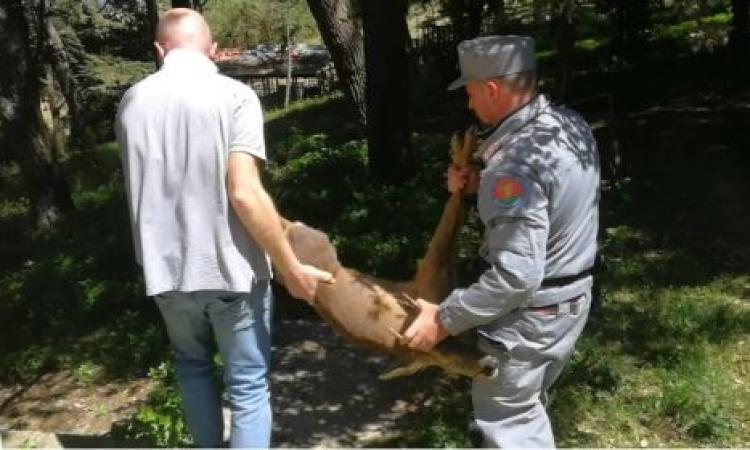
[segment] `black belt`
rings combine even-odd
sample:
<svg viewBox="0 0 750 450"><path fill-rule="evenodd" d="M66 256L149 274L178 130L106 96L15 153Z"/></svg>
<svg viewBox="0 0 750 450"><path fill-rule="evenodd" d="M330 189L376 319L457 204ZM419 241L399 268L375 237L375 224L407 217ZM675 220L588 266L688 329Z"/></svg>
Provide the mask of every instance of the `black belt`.
<svg viewBox="0 0 750 450"><path fill-rule="evenodd" d="M538 313L549 314L547 315L557 314L559 310L561 304L567 303L571 303L571 310L575 314L577 314L578 308L578 301L583 295L579 295L574 297L555 304L545 306L535 307L528 307L524 308Z"/></svg>
<svg viewBox="0 0 750 450"><path fill-rule="evenodd" d="M543 279L541 283L541 287L559 287L566 286L580 280L592 275L592 270L593 269L589 268L577 274L568 276L561 277L547 278Z"/></svg>

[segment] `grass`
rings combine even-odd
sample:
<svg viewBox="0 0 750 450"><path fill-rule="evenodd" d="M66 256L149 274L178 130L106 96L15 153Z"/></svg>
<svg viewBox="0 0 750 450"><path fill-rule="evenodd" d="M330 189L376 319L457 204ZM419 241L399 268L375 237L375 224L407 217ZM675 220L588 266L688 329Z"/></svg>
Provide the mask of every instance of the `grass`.
<svg viewBox="0 0 750 450"><path fill-rule="evenodd" d="M748 420L747 406L750 401L750 389L741 381L746 375L747 363L736 357L746 351L747 331L750 327L750 308L741 302L750 282L747 276L724 276L702 286L659 286L660 282L648 274L657 274L645 258L642 263L634 263L625 271L610 271L602 276L602 283L607 286L610 279L624 276L630 278L634 272L640 272L642 285L628 284L608 291L600 312L593 317L573 359L554 391L552 411L562 446L579 446L745 446L750 436L742 427Z"/></svg>
<svg viewBox="0 0 750 450"><path fill-rule="evenodd" d="M653 250L641 242L640 250L633 250L622 236L608 239L609 246L605 254L611 258L617 256L629 262L624 266L610 264L600 279L606 293L600 311L592 317L572 359L553 389L550 412L559 445L565 447L646 447L721 446L746 447L750 441L750 386L748 382L750 335L750 305L747 301L750 279L747 275L725 275L698 286L663 286L659 270L652 270L659 262L645 256ZM454 381L449 389L435 388L435 404L407 425L408 430L402 439L387 444L426 447L446 445L464 447L478 444L467 431L469 398L466 382ZM634 284L634 275L641 280Z"/></svg>

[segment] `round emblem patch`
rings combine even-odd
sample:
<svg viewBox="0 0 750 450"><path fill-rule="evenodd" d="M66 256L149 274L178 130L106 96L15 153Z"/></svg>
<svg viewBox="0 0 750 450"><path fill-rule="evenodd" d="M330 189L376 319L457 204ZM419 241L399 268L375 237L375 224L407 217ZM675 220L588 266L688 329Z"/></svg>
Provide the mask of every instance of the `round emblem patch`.
<svg viewBox="0 0 750 450"><path fill-rule="evenodd" d="M493 190L493 196L496 202L503 206L509 207L517 204L522 200L524 191L524 186L520 179L513 176L504 175L496 180Z"/></svg>

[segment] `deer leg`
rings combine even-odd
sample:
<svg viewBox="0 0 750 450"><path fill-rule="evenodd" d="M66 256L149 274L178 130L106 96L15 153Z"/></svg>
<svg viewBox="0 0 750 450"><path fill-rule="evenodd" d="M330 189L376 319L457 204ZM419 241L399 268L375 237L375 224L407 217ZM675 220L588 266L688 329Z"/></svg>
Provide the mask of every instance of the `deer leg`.
<svg viewBox="0 0 750 450"><path fill-rule="evenodd" d="M415 359L410 363L404 366L399 367L379 376L380 380L390 380L399 377L411 375L426 367L430 366L419 359Z"/></svg>
<svg viewBox="0 0 750 450"><path fill-rule="evenodd" d="M455 284L454 262L455 252L454 242L463 222L464 209L462 192L457 192L452 194L444 209L437 227L433 235L423 258L419 261L416 275L413 279L411 293L415 296L436 303L440 302L453 288ZM460 143L458 137L454 135L451 144L451 155L454 164L465 165L469 163L477 141L472 127L464 134L464 138Z"/></svg>

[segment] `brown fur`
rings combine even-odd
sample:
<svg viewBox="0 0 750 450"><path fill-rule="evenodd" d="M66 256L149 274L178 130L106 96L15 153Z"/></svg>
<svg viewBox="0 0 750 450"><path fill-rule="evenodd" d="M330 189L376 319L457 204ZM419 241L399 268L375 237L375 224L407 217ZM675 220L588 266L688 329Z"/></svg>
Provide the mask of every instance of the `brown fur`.
<svg viewBox="0 0 750 450"><path fill-rule="evenodd" d="M418 314L405 300L404 294L438 303L450 292L454 284L453 262L454 256L453 243L462 223L463 213L462 195L458 193L451 195L424 258L419 262L417 273L412 281L396 282L380 279L342 266L337 257L335 249L326 234L299 222L282 221L286 235L293 250L301 262L312 265L332 273L336 279L334 284L320 284L313 305L317 312L341 334L356 343L371 349L397 355L411 362L407 366L391 371L386 377L408 375L426 366L438 366L451 373L474 377L492 370L480 364L482 356L473 344L463 345L458 339L448 338L431 352L420 352L411 350L400 344L394 332L403 333ZM454 138L453 147L454 162L467 162L475 143L472 132L467 133L462 145Z"/></svg>

